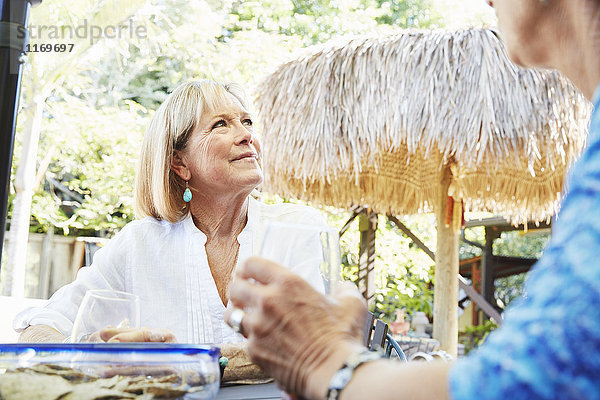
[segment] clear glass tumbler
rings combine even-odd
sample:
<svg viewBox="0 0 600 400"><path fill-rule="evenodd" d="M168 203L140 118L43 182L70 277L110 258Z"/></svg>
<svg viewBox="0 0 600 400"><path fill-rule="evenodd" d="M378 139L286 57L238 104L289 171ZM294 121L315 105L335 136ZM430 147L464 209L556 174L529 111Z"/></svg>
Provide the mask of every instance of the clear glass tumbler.
<svg viewBox="0 0 600 400"><path fill-rule="evenodd" d="M260 256L283 265L299 275L306 280L316 289L327 294L331 294L331 289L339 282L341 261L340 257L339 234L334 228L324 226L271 221L266 226L262 240Z"/></svg>
<svg viewBox="0 0 600 400"><path fill-rule="evenodd" d="M138 296L133 294L119 291L101 289L87 290L79 309L74 324L71 336L71 342L78 342L101 341L97 333L108 326L123 328L140 328L140 300Z"/></svg>

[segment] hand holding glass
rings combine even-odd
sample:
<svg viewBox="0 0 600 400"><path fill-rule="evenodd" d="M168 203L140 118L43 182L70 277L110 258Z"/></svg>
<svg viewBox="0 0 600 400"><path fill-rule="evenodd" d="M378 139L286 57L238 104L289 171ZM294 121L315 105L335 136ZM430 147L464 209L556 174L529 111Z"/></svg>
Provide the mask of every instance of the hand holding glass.
<svg viewBox="0 0 600 400"><path fill-rule="evenodd" d="M99 332L108 326L120 328L139 328L140 324L140 300L138 296L124 292L109 290L88 290L85 295L78 311L74 324L71 336L71 342L102 341L100 337Z"/></svg>

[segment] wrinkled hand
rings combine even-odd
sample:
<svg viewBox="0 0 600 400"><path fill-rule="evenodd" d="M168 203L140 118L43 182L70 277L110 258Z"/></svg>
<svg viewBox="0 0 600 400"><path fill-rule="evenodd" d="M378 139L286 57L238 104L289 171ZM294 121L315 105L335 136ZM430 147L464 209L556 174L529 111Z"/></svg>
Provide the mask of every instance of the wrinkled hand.
<svg viewBox="0 0 600 400"><path fill-rule="evenodd" d="M253 257L238 269L235 279L230 288L230 299L235 306L246 311L242 324L242 331L247 338L250 358L278 381L288 392L309 398L324 397L329 380L351 352L362 348L362 337L367 307L355 286L341 286L336 296L327 297L312 289L308 283L287 269L264 259ZM224 316L227 322L231 313L230 308Z"/></svg>
<svg viewBox="0 0 600 400"><path fill-rule="evenodd" d="M158 342L177 343L176 339L172 332L167 329L152 329L145 327L141 328L121 328L109 326L92 335L92 339L96 334L99 339L94 341L102 341L110 343L127 342Z"/></svg>

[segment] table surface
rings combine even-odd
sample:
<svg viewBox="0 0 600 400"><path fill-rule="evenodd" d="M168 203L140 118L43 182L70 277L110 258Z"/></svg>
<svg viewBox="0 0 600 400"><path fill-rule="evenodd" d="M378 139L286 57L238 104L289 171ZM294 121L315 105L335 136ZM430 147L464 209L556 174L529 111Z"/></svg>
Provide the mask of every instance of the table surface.
<svg viewBox="0 0 600 400"><path fill-rule="evenodd" d="M246 385L240 385L221 387L216 397L216 400L258 400L281 399L281 392L277 387L275 383L266 383L268 384Z"/></svg>

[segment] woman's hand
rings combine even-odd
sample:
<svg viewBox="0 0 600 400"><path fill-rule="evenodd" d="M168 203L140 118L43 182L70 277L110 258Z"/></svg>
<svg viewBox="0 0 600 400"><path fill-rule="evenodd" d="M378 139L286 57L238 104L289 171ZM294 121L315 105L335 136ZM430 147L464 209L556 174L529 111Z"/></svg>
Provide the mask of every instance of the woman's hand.
<svg viewBox="0 0 600 400"><path fill-rule="evenodd" d="M354 286L343 286L333 298L326 297L312 289L308 283L287 269L267 260L253 257L239 268L235 280L230 288L230 297L233 304L246 312L241 324L242 331L247 338L250 358L272 376L290 393L310 398L324 398L331 378L349 354L362 348L366 308L364 301ZM232 310L227 310L224 320L228 321Z"/></svg>
<svg viewBox="0 0 600 400"><path fill-rule="evenodd" d="M101 341L110 343L121 342L159 342L176 343L177 341L172 332L167 329L152 329L145 327L140 329L136 328L122 328L107 326L107 327L92 335L89 341Z"/></svg>

